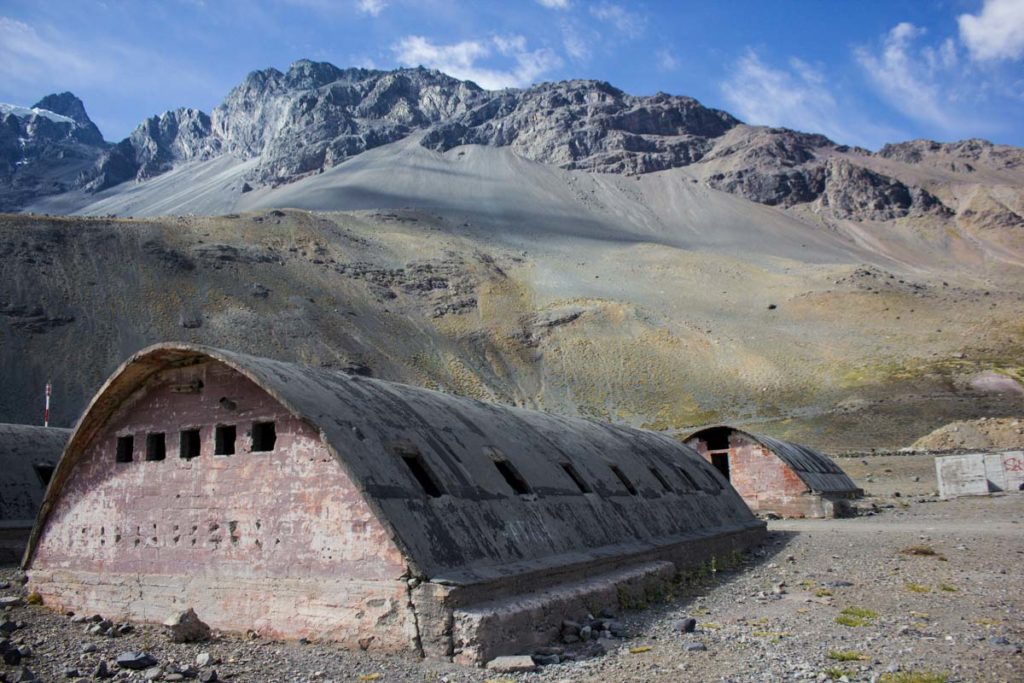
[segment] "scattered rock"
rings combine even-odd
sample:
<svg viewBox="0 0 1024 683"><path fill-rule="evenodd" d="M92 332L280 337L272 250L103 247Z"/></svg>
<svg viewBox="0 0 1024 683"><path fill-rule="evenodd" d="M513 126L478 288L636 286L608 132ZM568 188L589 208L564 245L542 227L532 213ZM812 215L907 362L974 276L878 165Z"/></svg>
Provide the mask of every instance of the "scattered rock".
<svg viewBox="0 0 1024 683"><path fill-rule="evenodd" d="M18 596L4 596L0 598L0 609L8 607L17 607L25 604L22 598Z"/></svg>
<svg viewBox="0 0 1024 683"><path fill-rule="evenodd" d="M125 669L140 670L148 669L158 664L157 660L147 653L141 652L130 651L119 654L116 661L118 666Z"/></svg>
<svg viewBox="0 0 1024 683"><path fill-rule="evenodd" d="M210 627L199 619L193 609L190 608L184 612L174 615L165 621L164 625L169 631L171 641L177 643L198 642L207 640L210 635Z"/></svg>
<svg viewBox="0 0 1024 683"><path fill-rule="evenodd" d="M697 623L696 618L688 617L674 623L673 630L685 633L692 633L696 630Z"/></svg>
<svg viewBox="0 0 1024 683"><path fill-rule="evenodd" d="M706 651L707 647L703 643L697 642L692 642L690 643L686 643L683 647L684 651L691 652Z"/></svg>
<svg viewBox="0 0 1024 683"><path fill-rule="evenodd" d="M527 655L518 655L514 656L501 656L491 660L486 663L486 669L502 673L507 673L530 672L536 670L536 665L532 657Z"/></svg>

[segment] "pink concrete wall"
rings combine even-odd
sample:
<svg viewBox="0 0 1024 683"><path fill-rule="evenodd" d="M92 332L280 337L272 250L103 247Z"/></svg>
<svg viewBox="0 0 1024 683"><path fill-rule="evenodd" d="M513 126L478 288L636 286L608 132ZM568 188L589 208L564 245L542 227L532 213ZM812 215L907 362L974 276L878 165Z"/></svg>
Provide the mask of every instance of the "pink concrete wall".
<svg viewBox="0 0 1024 683"><path fill-rule="evenodd" d="M75 468L42 534L30 573L32 585L50 605L117 618L162 622L171 612L191 606L209 625L226 630L257 630L272 636L325 638L389 649L409 648L415 635L408 603L403 557L346 475L310 426L288 414L274 399L239 374L216 362L164 372L156 384L136 394L112 419ZM249 431L254 420L276 422L277 443L271 452L251 452ZM217 424L237 425L236 454L214 456L214 429ZM179 457L179 430L198 427L201 431L201 456L188 461ZM168 453L164 461L145 461L146 434L164 431ZM115 463L116 437L130 433L135 435L135 461ZM204 385L198 394L180 391L198 380Z"/></svg>
<svg viewBox="0 0 1024 683"><path fill-rule="evenodd" d="M812 493L807 486L792 469L768 449L740 434L734 433L729 436L729 448L730 482L754 513L773 512L782 516L792 518L825 516L821 497ZM712 459L705 441L695 440L689 443L710 463Z"/></svg>

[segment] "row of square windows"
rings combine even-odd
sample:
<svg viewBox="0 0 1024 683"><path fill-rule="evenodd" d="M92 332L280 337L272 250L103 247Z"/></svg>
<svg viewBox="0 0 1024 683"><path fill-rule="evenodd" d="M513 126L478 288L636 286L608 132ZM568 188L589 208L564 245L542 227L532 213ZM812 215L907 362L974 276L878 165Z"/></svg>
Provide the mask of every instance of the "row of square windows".
<svg viewBox="0 0 1024 683"><path fill-rule="evenodd" d="M273 450L276 443L276 426L274 422L256 422L252 424L251 439L251 452L268 452ZM216 425L214 432L214 455L226 456L236 454L237 429L235 425ZM202 448L201 432L199 428L180 430L179 437L179 458L187 460L200 456ZM144 461L161 461L167 458L167 441L165 432L146 433ZM133 462L135 453L135 435L122 435L117 438L115 460L119 463Z"/></svg>
<svg viewBox="0 0 1024 683"><path fill-rule="evenodd" d="M428 496L437 498L445 494L444 490L419 453L409 452L398 452L414 479ZM251 439L251 452L268 452L273 450L276 443L276 426L274 422L256 422L252 424ZM532 487L509 460L502 458L491 460L510 488L518 495L532 494ZM236 453L237 430L235 425L216 425L214 432L214 455L226 456ZM201 435L199 427L179 431L179 458L188 460L201 455ZM144 457L145 461L161 461L167 459L166 434L162 432L147 433ZM116 453L116 462L125 463L134 461L135 448L134 435L122 435L117 438ZM592 493L593 489L583 478L570 462L561 462L560 467L582 493ZM622 470L614 465L608 465L612 472L630 495L638 496L638 489ZM676 465L675 469L684 485L681 490L697 491L702 489L683 467ZM675 489L655 466L650 466L649 471L658 482L665 493L677 493ZM713 492L719 491L722 487L713 477L707 476Z"/></svg>

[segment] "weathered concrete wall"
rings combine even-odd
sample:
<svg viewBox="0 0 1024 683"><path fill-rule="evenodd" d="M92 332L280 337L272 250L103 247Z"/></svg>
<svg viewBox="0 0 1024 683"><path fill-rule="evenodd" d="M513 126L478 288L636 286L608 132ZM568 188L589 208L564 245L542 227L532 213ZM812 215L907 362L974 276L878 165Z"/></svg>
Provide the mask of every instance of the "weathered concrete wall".
<svg viewBox="0 0 1024 683"><path fill-rule="evenodd" d="M787 518L822 517L828 516L820 496L814 494L796 473L767 448L738 432L734 432L729 438L729 460L730 482L754 513L773 513ZM697 439L692 443L700 455L710 462L712 458L705 441Z"/></svg>
<svg viewBox="0 0 1024 683"><path fill-rule="evenodd" d="M73 472L41 536L29 578L49 605L123 619L159 621L189 605L211 626L228 630L256 630L269 635L323 638L387 649L409 649L415 636L404 578L407 568L403 558L365 502L313 429L287 412L255 384L217 362L163 372L117 411ZM277 438L272 452L252 452L249 432L254 421L275 421ZM236 454L214 456L214 428L218 423L237 426ZM179 457L179 432L187 428L200 428L201 456L187 460ZM166 460L145 461L146 435L157 431L165 434ZM115 463L117 436L134 435L134 461Z"/></svg>
<svg viewBox="0 0 1024 683"><path fill-rule="evenodd" d="M940 495L945 498L963 495L977 495L1003 491L1024 491L1024 451L1014 451L1002 453L981 453L936 457L935 462Z"/></svg>

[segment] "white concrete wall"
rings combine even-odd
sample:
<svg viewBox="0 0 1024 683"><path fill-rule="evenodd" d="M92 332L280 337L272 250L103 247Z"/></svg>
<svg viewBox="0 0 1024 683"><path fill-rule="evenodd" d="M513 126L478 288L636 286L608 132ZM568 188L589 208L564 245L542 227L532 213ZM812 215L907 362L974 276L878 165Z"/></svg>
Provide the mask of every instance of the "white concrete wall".
<svg viewBox="0 0 1024 683"><path fill-rule="evenodd" d="M946 498L964 495L978 495L1003 491L1020 491L1024 485L1024 451L1012 451L1001 453L982 453L937 457L935 463L940 496Z"/></svg>

